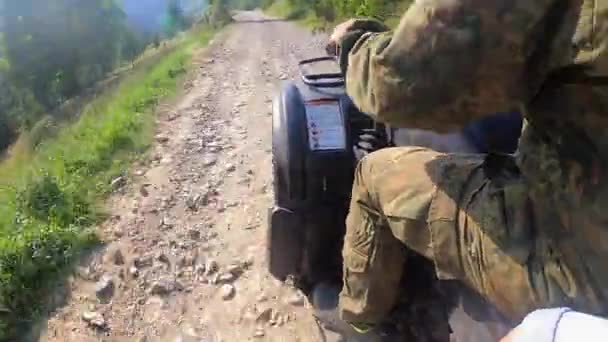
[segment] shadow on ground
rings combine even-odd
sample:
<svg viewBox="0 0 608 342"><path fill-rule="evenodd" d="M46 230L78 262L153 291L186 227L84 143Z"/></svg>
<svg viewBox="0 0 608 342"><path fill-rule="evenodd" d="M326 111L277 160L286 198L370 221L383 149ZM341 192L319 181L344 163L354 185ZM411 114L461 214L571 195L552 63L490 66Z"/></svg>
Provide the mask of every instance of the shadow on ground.
<svg viewBox="0 0 608 342"><path fill-rule="evenodd" d="M84 277L83 270L86 270L87 266L94 264L93 260L95 256L104 255L103 251L108 247L101 243L86 250L72 268L68 269L52 287L53 291L48 296L46 305L42 311L40 316L31 321L25 322L21 322L17 324L17 340L27 342L38 342L46 335L47 329L47 322L49 318L54 316L58 310L66 306L70 301L72 295L71 288L71 278L76 277ZM94 272L89 276L94 276ZM95 281L93 278L91 281Z"/></svg>

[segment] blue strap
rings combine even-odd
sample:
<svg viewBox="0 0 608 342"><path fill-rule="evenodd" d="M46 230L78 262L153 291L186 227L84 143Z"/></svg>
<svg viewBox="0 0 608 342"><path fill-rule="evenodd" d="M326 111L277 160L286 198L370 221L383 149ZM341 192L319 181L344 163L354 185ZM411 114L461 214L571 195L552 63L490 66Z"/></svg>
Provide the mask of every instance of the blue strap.
<svg viewBox="0 0 608 342"><path fill-rule="evenodd" d="M490 153L490 152L511 154L515 152L517 148L518 142L521 132L523 120L521 115L516 112L511 113L497 113L472 122L464 128L463 133L467 138L476 148L479 153Z"/></svg>

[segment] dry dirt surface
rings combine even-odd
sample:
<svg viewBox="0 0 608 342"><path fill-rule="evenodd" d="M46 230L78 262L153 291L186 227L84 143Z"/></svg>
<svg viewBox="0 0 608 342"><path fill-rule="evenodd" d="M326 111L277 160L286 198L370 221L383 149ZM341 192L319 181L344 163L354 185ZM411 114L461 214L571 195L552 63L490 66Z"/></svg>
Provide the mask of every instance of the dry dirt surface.
<svg viewBox="0 0 608 342"><path fill-rule="evenodd" d="M108 244L83 264L69 282L67 303L56 310L43 325L40 341L54 342L125 341L213 342L226 341L327 341L336 339L319 327L304 296L288 285L276 281L267 272L265 262L267 214L272 198L271 159L271 103L281 82L296 77L296 64L299 59L321 55L325 37L315 36L291 23L267 20L261 12L245 12L237 16L238 23L217 35L207 49L196 52L193 70L182 95L174 104L160 109L156 139L150 162L134 166L134 176L107 204L114 216L99 229Z"/></svg>

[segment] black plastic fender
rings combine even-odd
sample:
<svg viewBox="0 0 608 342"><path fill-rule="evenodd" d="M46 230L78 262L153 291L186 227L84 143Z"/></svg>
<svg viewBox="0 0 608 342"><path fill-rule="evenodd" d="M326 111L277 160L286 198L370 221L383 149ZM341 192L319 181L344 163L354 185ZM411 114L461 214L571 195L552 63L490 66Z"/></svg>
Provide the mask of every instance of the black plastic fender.
<svg viewBox="0 0 608 342"><path fill-rule="evenodd" d="M274 202L269 214L270 226L267 233L269 271L274 277L283 280L290 275L303 282L314 282L321 278L339 276L341 271L341 247L348 202L351 191L355 160L352 151L348 118L342 96L319 91L294 82L288 82L282 86L281 90L273 102L272 150ZM313 147L309 139L307 110L316 105L330 105L325 110L332 110L332 104L339 113L344 129L344 148L323 149Z"/></svg>
<svg viewBox="0 0 608 342"><path fill-rule="evenodd" d="M272 151L273 163L275 205L291 208L297 207L299 203L305 200L305 161L307 150L306 112L301 94L295 84L287 82L273 103Z"/></svg>
<svg viewBox="0 0 608 342"><path fill-rule="evenodd" d="M288 276L299 274L301 270L304 250L305 232L305 222L302 216L288 209L277 207L269 209L269 218L270 228L267 241L269 269L271 275L280 280L285 280Z"/></svg>
<svg viewBox="0 0 608 342"><path fill-rule="evenodd" d="M302 97L297 87L292 83L286 83L273 102L272 131L272 155L273 173L274 207L269 210L269 224L267 248L269 271L276 279L285 280L287 276L299 273L305 246L305 219L302 215L298 214L296 209L305 201L305 165L307 136L306 127L306 115Z"/></svg>

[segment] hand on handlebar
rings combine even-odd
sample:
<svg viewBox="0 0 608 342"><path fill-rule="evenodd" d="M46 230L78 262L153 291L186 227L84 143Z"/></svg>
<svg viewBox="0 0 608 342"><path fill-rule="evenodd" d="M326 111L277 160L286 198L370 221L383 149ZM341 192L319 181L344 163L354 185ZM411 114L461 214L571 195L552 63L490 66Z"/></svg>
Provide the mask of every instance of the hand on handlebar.
<svg viewBox="0 0 608 342"><path fill-rule="evenodd" d="M365 129L357 138L353 147L353 149L356 159L359 160L370 153L389 146L386 135L379 131L375 129Z"/></svg>
<svg viewBox="0 0 608 342"><path fill-rule="evenodd" d="M348 33L358 31L357 37L366 32L380 32L389 31L388 27L379 21L372 19L360 19L350 19L336 26L330 37L329 41L326 47L326 52L331 56L338 56L340 51L342 41Z"/></svg>
<svg viewBox="0 0 608 342"><path fill-rule="evenodd" d="M336 26L330 37L330 42L334 42L339 43L344 37L347 33L355 31L372 32L384 32L389 30L388 26L377 20L373 19L360 18L358 19L350 19Z"/></svg>
<svg viewBox="0 0 608 342"><path fill-rule="evenodd" d="M333 41L331 41L326 45L325 50L328 56L330 56L335 57L339 55L339 52L337 43Z"/></svg>
<svg viewBox="0 0 608 342"><path fill-rule="evenodd" d="M339 43L346 34L353 29L355 23L355 19L351 19L336 26L333 32L330 37L329 41L326 47L326 52L331 56L339 56Z"/></svg>

